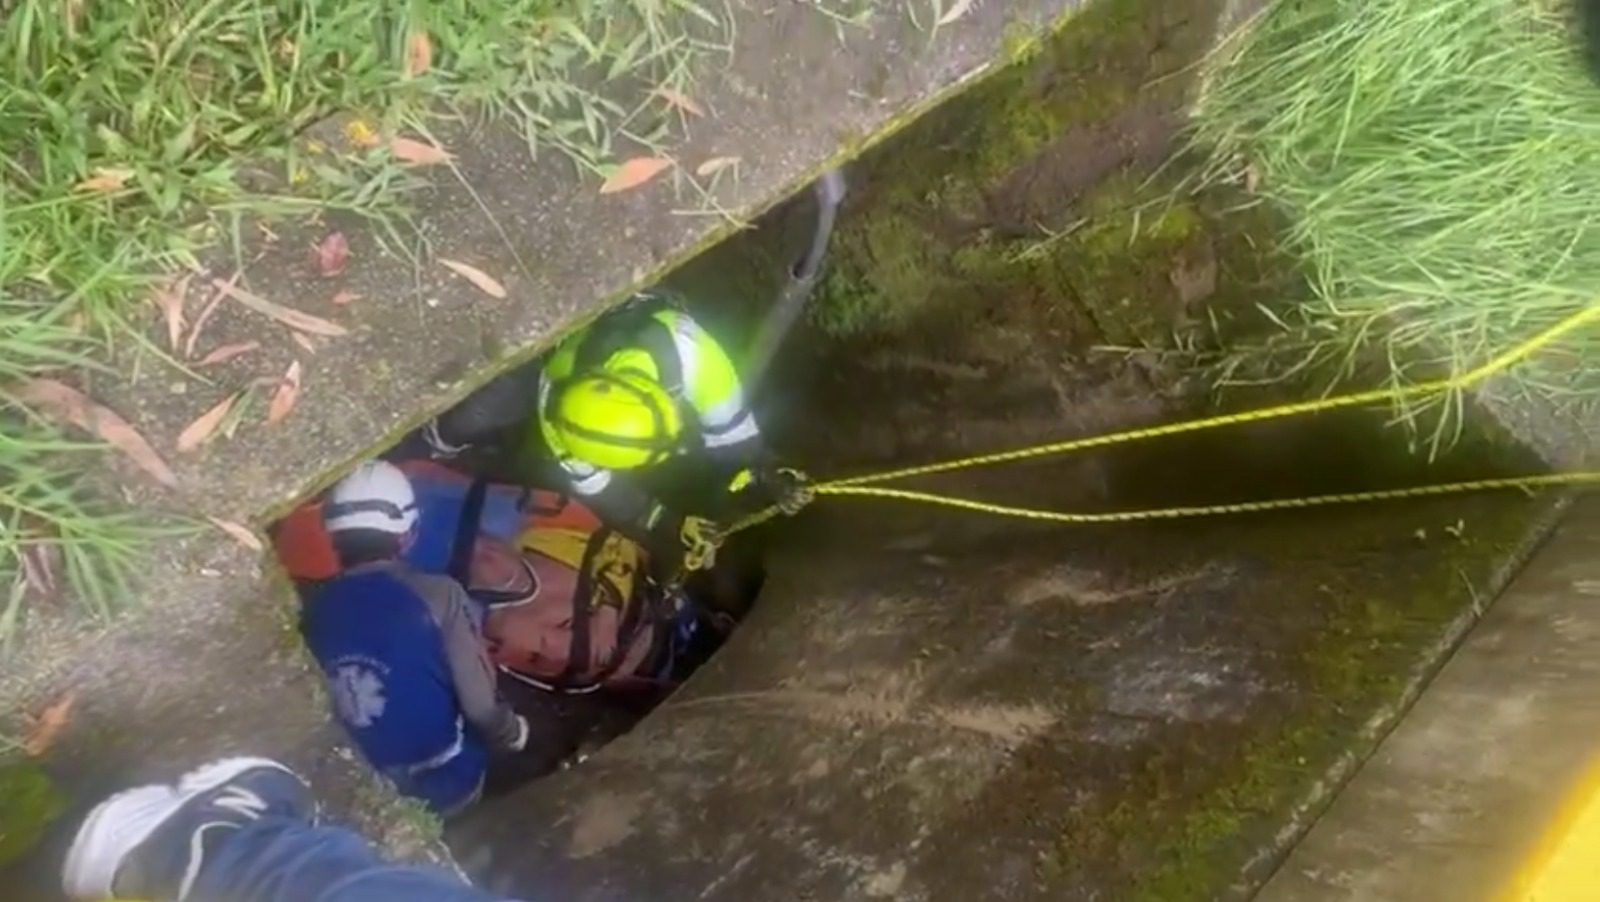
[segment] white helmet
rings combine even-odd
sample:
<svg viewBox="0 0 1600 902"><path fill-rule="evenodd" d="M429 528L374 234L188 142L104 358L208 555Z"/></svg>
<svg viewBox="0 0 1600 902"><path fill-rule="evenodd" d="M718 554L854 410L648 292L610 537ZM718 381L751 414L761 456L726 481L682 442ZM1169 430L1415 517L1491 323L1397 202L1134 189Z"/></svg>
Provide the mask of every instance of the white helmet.
<svg viewBox="0 0 1600 902"><path fill-rule="evenodd" d="M335 485L323 507L323 521L329 533L353 530L370 530L397 535L408 533L419 518L414 491L407 477L398 467L383 461L370 461L362 464Z"/></svg>

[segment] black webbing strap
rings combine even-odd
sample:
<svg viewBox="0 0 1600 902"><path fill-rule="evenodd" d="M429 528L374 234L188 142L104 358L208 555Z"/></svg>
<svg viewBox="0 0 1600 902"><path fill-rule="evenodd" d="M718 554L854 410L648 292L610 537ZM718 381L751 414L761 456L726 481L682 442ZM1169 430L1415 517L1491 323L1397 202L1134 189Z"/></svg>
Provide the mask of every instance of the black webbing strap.
<svg viewBox="0 0 1600 902"><path fill-rule="evenodd" d="M470 572L489 481L481 477L473 480L465 496L452 543L446 573L470 590Z"/></svg>
<svg viewBox="0 0 1600 902"><path fill-rule="evenodd" d="M594 590L593 575L594 560L603 546L610 532L602 527L594 532L589 539L581 562L574 592L571 626L572 636L567 665L556 681L558 686L568 688L573 687L579 674L588 666L591 653L591 601Z"/></svg>

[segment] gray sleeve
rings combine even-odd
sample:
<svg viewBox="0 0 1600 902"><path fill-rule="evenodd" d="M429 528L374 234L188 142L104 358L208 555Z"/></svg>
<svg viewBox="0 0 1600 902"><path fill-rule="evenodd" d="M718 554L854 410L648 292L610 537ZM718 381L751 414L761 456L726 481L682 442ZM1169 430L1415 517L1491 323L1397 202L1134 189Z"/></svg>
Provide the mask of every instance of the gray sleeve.
<svg viewBox="0 0 1600 902"><path fill-rule="evenodd" d="M512 709L499 698L494 667L488 657L486 646L469 612L470 601L459 583L447 577L412 577L413 587L426 602L442 634L444 649L457 698L465 719L493 749L513 749L519 737L519 725Z"/></svg>

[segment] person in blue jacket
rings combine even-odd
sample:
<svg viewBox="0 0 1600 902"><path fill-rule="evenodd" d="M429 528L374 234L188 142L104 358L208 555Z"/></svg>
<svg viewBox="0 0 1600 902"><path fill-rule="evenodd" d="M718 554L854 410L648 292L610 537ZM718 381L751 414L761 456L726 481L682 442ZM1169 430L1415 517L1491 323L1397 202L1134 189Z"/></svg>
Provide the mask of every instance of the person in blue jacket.
<svg viewBox="0 0 1600 902"><path fill-rule="evenodd" d="M453 815L476 801L482 791L492 753L519 753L528 743L529 724L500 697L482 636L479 614L462 586L451 577L421 572L400 559L414 538L418 515L415 493L405 474L387 461L365 462L335 486L323 507L323 519L341 563L341 574L317 589L302 610L301 631L326 677L333 713L371 764L407 795L420 799L441 815Z"/></svg>

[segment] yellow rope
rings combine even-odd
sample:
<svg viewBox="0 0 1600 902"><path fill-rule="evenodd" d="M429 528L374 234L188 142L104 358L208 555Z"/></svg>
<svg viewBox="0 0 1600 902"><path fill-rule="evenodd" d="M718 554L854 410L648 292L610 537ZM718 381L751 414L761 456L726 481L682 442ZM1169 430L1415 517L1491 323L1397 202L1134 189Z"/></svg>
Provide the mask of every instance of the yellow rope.
<svg viewBox="0 0 1600 902"><path fill-rule="evenodd" d="M1495 478L1385 490L1377 490L1197 506L1099 513L1075 513L1009 506L923 492L864 486L827 485L816 488L819 495L870 497L923 503L1031 520L1075 524L1106 524L1252 513L1414 498L1491 490L1546 488L1556 486L1600 484L1600 471L1581 471L1530 476Z"/></svg>
<svg viewBox="0 0 1600 902"><path fill-rule="evenodd" d="M812 487L815 495L869 497L922 503L1033 520L1080 524L1098 524L1247 513L1411 498L1487 490L1600 484L1600 470L1489 479L1407 488L1200 506L1086 514L1013 507L924 492L869 487L883 482L1005 463L1186 433L1300 415L1425 397L1466 389L1506 371L1569 334L1600 318L1600 303L1580 311L1475 368L1454 376L1398 389L1380 389L1205 418L975 456L820 483ZM750 528L774 518L779 512L774 506L732 524L728 534Z"/></svg>
<svg viewBox="0 0 1600 902"><path fill-rule="evenodd" d="M867 485L938 473L986 466L1216 428L1339 409L1420 398L1465 389L1511 368L1566 335L1600 318L1600 303L1579 312L1476 368L1452 377L1398 389L1381 389L1236 413L964 458L843 479L827 483L833 486Z"/></svg>

